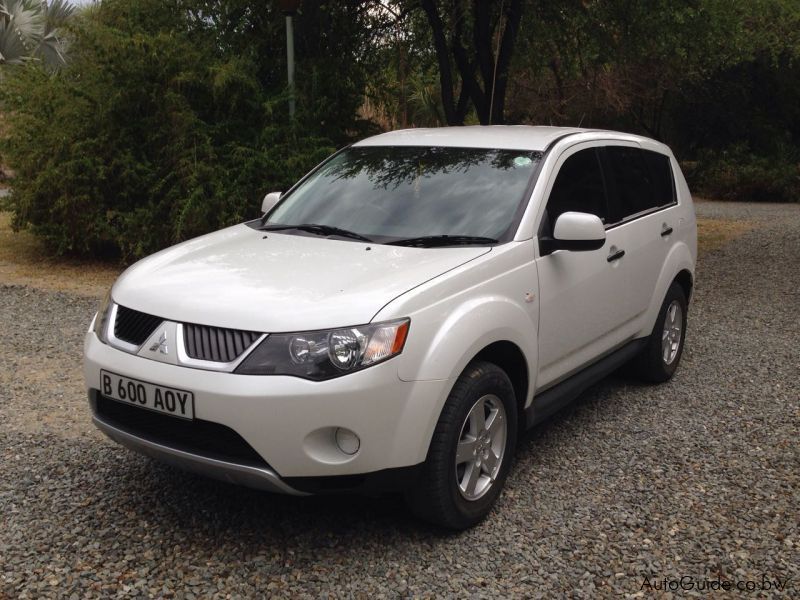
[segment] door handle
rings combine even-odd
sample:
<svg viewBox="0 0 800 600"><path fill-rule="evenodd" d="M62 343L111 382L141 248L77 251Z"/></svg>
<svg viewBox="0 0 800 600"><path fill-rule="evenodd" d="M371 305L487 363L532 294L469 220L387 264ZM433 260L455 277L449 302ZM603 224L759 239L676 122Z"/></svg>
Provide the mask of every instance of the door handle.
<svg viewBox="0 0 800 600"><path fill-rule="evenodd" d="M625 251L623 250L616 250L618 251L614 252L607 257L607 262L612 262L617 260L621 258L625 255Z"/></svg>
<svg viewBox="0 0 800 600"><path fill-rule="evenodd" d="M669 226L665 226L660 233L661 237L664 237L669 235L673 232L673 228Z"/></svg>

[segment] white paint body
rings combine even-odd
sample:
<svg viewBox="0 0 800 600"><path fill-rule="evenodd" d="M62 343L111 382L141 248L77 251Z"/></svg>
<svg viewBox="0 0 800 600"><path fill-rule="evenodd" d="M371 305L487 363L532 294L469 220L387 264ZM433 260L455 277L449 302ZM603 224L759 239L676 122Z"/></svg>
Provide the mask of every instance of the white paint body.
<svg viewBox="0 0 800 600"><path fill-rule="evenodd" d="M241 224L174 246L145 259L128 269L112 287L113 302L170 320L270 333L323 329L410 318L410 329L403 353L379 365L319 383L288 376L248 376L193 368L152 360L103 344L90 329L85 341L85 375L88 389L99 389L100 370L195 393L194 417L227 425L245 439L281 477L349 475L423 463L438 417L457 376L484 347L499 341L516 344L526 359L529 383L524 405L528 406L536 394L632 340L650 335L668 287L681 270L694 274L696 251L696 221L688 187L670 150L658 142L622 133L541 127L468 127L392 132L365 140L358 145L426 145L548 150L513 240L493 247L412 248L258 231ZM629 144L670 155L677 189L677 204L606 230L605 245L596 251L559 251L541 257L537 235L547 197L559 168L567 157L583 148L606 144ZM343 426L360 436L359 450L350 456L318 440L317 431ZM612 246L625 249L625 257L611 263L606 260ZM668 237L659 235L666 224L674 229Z"/></svg>

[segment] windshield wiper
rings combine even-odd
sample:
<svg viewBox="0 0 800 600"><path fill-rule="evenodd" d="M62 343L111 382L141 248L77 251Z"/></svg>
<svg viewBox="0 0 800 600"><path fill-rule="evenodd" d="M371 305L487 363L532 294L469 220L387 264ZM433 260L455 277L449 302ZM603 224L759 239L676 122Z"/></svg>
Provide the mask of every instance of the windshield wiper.
<svg viewBox="0 0 800 600"><path fill-rule="evenodd" d="M432 235L427 236L397 240L398 241L388 242L388 245L424 247L450 246L463 245L479 245L496 244L499 240L488 237L460 235Z"/></svg>
<svg viewBox="0 0 800 600"><path fill-rule="evenodd" d="M311 223L293 225L279 224L265 225L257 228L262 231L276 231L294 229L307 232L318 235L329 236L334 235L354 239L365 242L374 242L370 238L348 230L332 226Z"/></svg>

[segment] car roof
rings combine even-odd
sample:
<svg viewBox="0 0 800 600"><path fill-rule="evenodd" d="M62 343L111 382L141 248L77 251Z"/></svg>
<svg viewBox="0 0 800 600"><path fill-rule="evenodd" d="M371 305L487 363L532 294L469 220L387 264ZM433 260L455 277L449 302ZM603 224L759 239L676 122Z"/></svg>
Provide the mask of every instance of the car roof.
<svg viewBox="0 0 800 600"><path fill-rule="evenodd" d="M476 125L432 128L418 128L393 131L370 137L358 142L353 146L424 146L457 147L544 151L552 144L563 137L574 134L594 134L598 137L653 142L647 138L625 133L591 129L564 127L516 125L497 125L487 126ZM588 139L594 136L581 136Z"/></svg>

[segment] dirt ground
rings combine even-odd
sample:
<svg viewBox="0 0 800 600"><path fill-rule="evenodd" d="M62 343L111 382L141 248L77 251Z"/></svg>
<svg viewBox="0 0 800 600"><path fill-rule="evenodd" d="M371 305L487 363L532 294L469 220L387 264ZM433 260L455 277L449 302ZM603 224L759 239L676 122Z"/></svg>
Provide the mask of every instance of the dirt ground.
<svg viewBox="0 0 800 600"><path fill-rule="evenodd" d="M60 291L87 297L102 297L122 270L121 266L96 261L50 256L39 239L27 231L14 232L11 227L11 214L3 211L0 215L0 283L23 285L47 291Z"/></svg>

